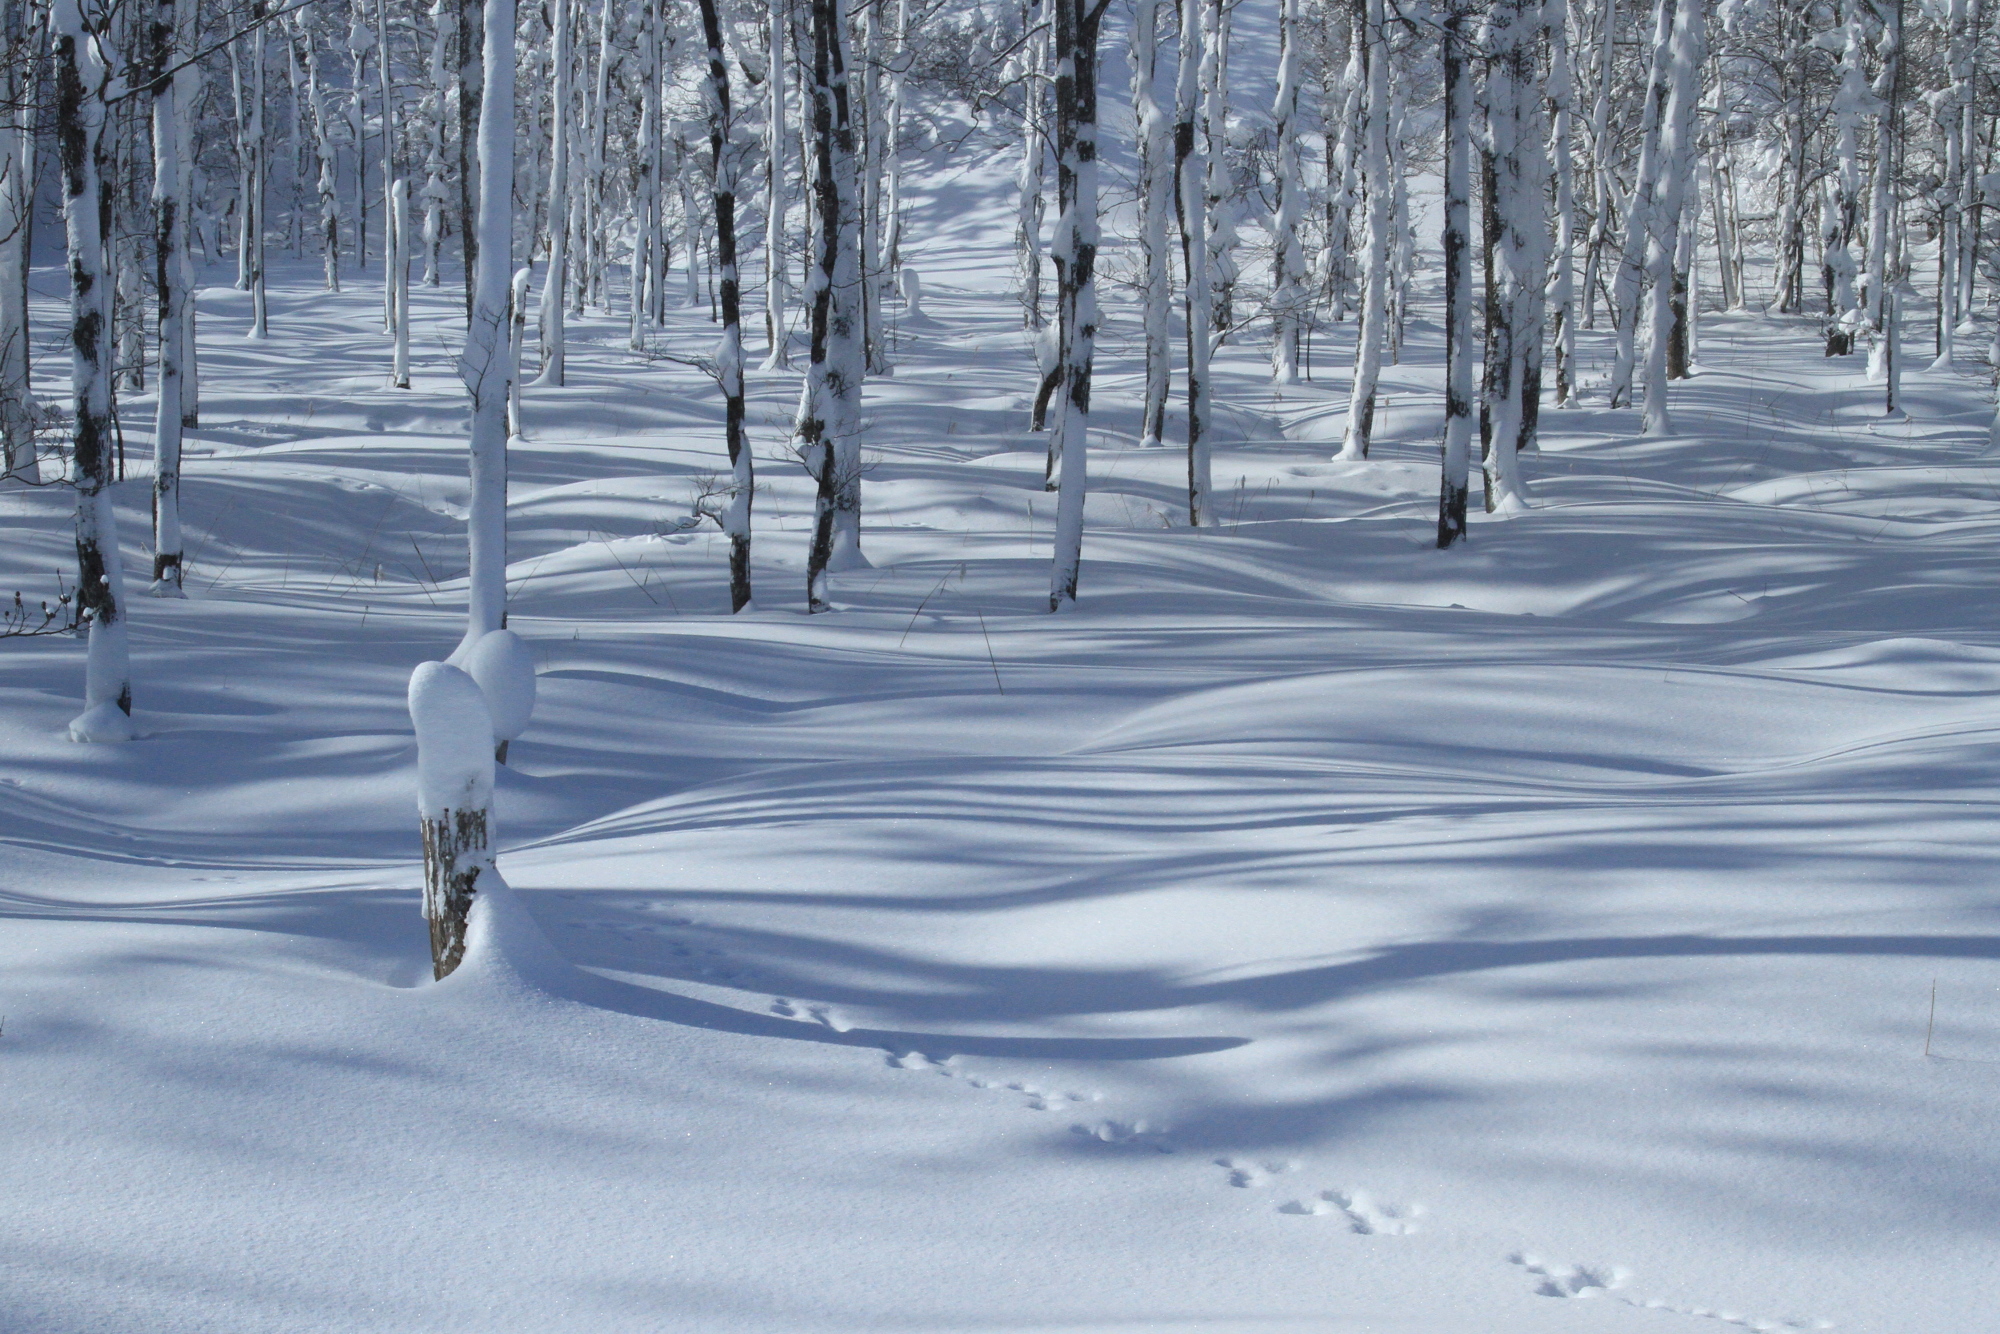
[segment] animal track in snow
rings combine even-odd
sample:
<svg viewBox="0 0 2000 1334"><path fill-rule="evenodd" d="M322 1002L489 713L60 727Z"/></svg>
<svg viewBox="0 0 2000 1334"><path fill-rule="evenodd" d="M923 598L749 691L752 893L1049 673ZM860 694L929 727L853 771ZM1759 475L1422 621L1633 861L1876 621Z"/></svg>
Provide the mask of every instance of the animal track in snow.
<svg viewBox="0 0 2000 1334"><path fill-rule="evenodd" d="M1169 1128L1140 1119L1129 1122L1106 1120L1088 1124L1073 1124L1070 1128L1072 1133L1113 1145L1149 1149L1161 1153L1173 1153L1175 1147L1164 1138Z"/></svg>
<svg viewBox="0 0 2000 1334"><path fill-rule="evenodd" d="M1389 1205L1376 1202L1364 1190L1327 1190L1308 1200L1293 1200L1280 1207L1280 1212L1298 1215L1343 1215L1351 1232L1359 1235L1405 1236L1419 1231L1418 1219L1426 1212L1421 1204Z"/></svg>
<svg viewBox="0 0 2000 1334"><path fill-rule="evenodd" d="M1241 1188L1255 1188L1268 1184L1277 1175L1296 1170L1299 1166L1298 1162L1290 1160L1259 1162L1246 1159L1224 1157L1213 1160L1214 1164L1225 1169L1229 1186Z"/></svg>
<svg viewBox="0 0 2000 1334"><path fill-rule="evenodd" d="M1754 1317L1724 1308L1690 1307L1677 1306L1658 1299L1639 1300L1627 1297L1621 1300L1634 1307L1711 1319L1745 1328L1759 1334L1782 1334L1786 1331L1823 1331L1835 1328L1833 1322L1821 1319L1778 1320Z"/></svg>
<svg viewBox="0 0 2000 1334"><path fill-rule="evenodd" d="M1618 1266L1579 1266L1547 1261L1528 1253L1516 1253L1510 1260L1541 1280L1535 1290L1540 1295L1558 1298L1577 1299L1593 1297L1622 1287L1631 1277L1630 1271Z"/></svg>
<svg viewBox="0 0 2000 1334"><path fill-rule="evenodd" d="M1509 1259L1542 1280L1535 1291L1540 1295L1562 1298L1587 1298L1613 1292L1631 1279L1631 1272L1619 1266L1591 1267L1552 1263L1527 1253L1518 1253ZM1657 1298L1642 1299L1619 1294L1614 1299L1631 1307L1710 1319L1744 1328L1759 1334L1783 1334L1787 1331L1823 1331L1835 1328L1833 1322L1822 1319L1771 1319L1747 1315L1731 1309L1676 1305Z"/></svg>

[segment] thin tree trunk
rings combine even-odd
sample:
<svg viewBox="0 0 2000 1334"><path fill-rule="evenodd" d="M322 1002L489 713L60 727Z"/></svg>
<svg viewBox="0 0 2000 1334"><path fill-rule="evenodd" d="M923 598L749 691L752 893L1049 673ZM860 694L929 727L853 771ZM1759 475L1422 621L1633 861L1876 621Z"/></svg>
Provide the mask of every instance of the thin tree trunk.
<svg viewBox="0 0 2000 1334"><path fill-rule="evenodd" d="M1140 205L1139 234L1142 268L1142 318L1145 366L1141 424L1141 445L1150 448L1163 444L1170 378L1171 275L1167 223L1174 186L1168 117L1158 98L1157 76L1160 0L1136 0L1132 43L1134 107L1140 157Z"/></svg>
<svg viewBox="0 0 2000 1334"><path fill-rule="evenodd" d="M390 384L391 388L406 389L410 387L409 358L409 279L407 253L408 186L406 181L399 179L393 183L389 198L388 248L394 260L391 290L391 318L394 346Z"/></svg>
<svg viewBox="0 0 2000 1334"><path fill-rule="evenodd" d="M1277 384L1288 385L1298 382L1300 339L1305 317L1304 260L1300 238L1306 205L1299 139L1300 99L1300 48L1304 39L1298 0L1280 0L1280 51L1274 119L1274 180L1276 199L1273 220L1272 316L1273 320L1272 372Z"/></svg>
<svg viewBox="0 0 2000 1334"><path fill-rule="evenodd" d="M1351 460L1368 458L1383 349L1390 220L1390 166L1387 145L1389 76L1383 0L1365 0L1366 61L1362 166L1367 209L1364 247L1363 306L1348 415L1340 458Z"/></svg>
<svg viewBox="0 0 2000 1334"><path fill-rule="evenodd" d="M473 315L467 334L462 366L471 400L468 605L467 628L461 651L468 650L480 636L504 627L506 618L507 407L509 396L508 313L512 247L515 108L514 0L484 0L481 109L478 125L479 203Z"/></svg>
<svg viewBox="0 0 2000 1334"><path fill-rule="evenodd" d="M29 0L0 0L0 40L4 40L4 65L0 65L0 447L4 447L4 474L31 485L41 482L34 438L34 404L30 381L28 288L29 233L34 191L28 168L33 154L30 87L34 68L28 19Z"/></svg>
<svg viewBox="0 0 2000 1334"><path fill-rule="evenodd" d="M1100 240L1098 212L1097 73L1099 29L1108 0L1054 0L1056 57L1055 95L1059 222L1053 253L1058 279L1058 318L1063 356L1062 404L1056 427L1060 461L1059 492L1054 535L1050 611L1076 602L1087 482L1087 447L1095 337L1099 326L1094 272Z"/></svg>
<svg viewBox="0 0 2000 1334"><path fill-rule="evenodd" d="M1454 8L1446 13L1442 45L1444 114L1443 217L1442 244L1445 271L1446 411L1437 541L1441 550L1466 539L1469 483L1469 449L1472 430L1473 282L1470 224L1470 150L1472 133L1473 85L1462 31L1469 12Z"/></svg>
<svg viewBox="0 0 2000 1334"><path fill-rule="evenodd" d="M785 237L787 148L786 143L786 31L788 24L788 0L769 0L769 67L766 118L766 150L765 313L767 353L761 369L778 370L790 366L787 314L788 293L785 260Z"/></svg>
<svg viewBox="0 0 2000 1334"><path fill-rule="evenodd" d="M754 491L753 462L744 431L744 392L735 206L737 151L730 141L733 125L727 64L716 0L699 0L703 26L708 48L708 73L705 96L715 177L714 196L723 331L717 353L717 376L725 401L725 440L732 471L731 504L722 524L730 541L731 611L740 612L751 603L751 503Z"/></svg>
<svg viewBox="0 0 2000 1334"><path fill-rule="evenodd" d="M1178 188L1176 198L1181 232L1184 266L1184 322L1187 345L1188 417L1187 421L1188 503L1190 527L1199 527L1210 520L1209 366L1212 348L1211 323L1213 310L1207 230L1205 144L1198 125L1201 68L1204 57L1201 20L1204 0L1181 0L1181 41L1177 74L1174 147Z"/></svg>
<svg viewBox="0 0 2000 1334"><path fill-rule="evenodd" d="M814 525L807 566L808 611L830 611L828 573L867 565L859 546L860 497L859 402L865 367L860 308L860 226L856 190L856 146L850 101L844 15L839 0L811 0L813 129L818 258L809 286L812 337L810 358L796 426L800 452L817 484Z"/></svg>
<svg viewBox="0 0 2000 1334"><path fill-rule="evenodd" d="M77 503L78 602L89 623L84 712L69 725L73 738L85 741L129 740L132 697L125 617L123 569L110 487L112 466L110 291L103 269L110 202L103 189L105 94L116 62L104 33L91 28L77 0L53 0L51 16L55 47L58 140L70 290L70 342L74 417L72 464Z"/></svg>
<svg viewBox="0 0 2000 1334"><path fill-rule="evenodd" d="M183 404L183 341L189 292L184 280L187 218L181 211L179 185L183 167L176 98L180 90L170 66L190 54L184 42L191 37L193 0L160 0L148 29L147 71L151 82L154 174L152 193L155 245L155 282L158 295L159 370L154 435L153 525L153 593L181 597L183 549L179 510Z"/></svg>
<svg viewBox="0 0 2000 1334"><path fill-rule="evenodd" d="M1666 101L1672 79L1672 44L1677 0L1656 0L1649 77L1642 104L1639 131L1640 147L1633 188L1629 193L1625 221L1626 231L1613 286L1615 328L1615 357L1608 400L1613 408L1629 406L1634 371L1641 290L1647 274L1647 256L1660 168L1661 110Z"/></svg>
<svg viewBox="0 0 2000 1334"><path fill-rule="evenodd" d="M547 213L549 257L540 310L541 369L536 386L562 386L565 375L566 313L570 291L569 258L570 213L569 172L572 133L570 129L573 19L571 0L554 0L552 12L552 55L551 150Z"/></svg>
<svg viewBox="0 0 2000 1334"><path fill-rule="evenodd" d="M1647 274L1649 281L1649 332L1642 412L1642 433L1653 436L1671 434L1674 429L1667 404L1668 362L1674 319L1675 272L1687 190L1695 165L1694 120L1699 99L1699 72L1704 59L1706 17L1702 0L1679 0L1671 38L1669 95L1659 121L1659 158L1660 186L1648 215Z"/></svg>

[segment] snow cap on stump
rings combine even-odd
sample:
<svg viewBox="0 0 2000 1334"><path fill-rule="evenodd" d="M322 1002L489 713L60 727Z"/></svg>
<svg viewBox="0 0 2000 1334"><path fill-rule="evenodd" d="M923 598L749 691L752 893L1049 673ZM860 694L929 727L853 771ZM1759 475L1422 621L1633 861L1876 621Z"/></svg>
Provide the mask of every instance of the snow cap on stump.
<svg viewBox="0 0 2000 1334"><path fill-rule="evenodd" d="M442 662L424 662L413 671L408 690L408 703L417 738L419 754L419 808L422 815L435 818L447 810L483 809L490 805L493 783L493 722L484 693L470 675Z"/></svg>
<svg viewBox="0 0 2000 1334"><path fill-rule="evenodd" d="M525 729L533 713L536 700L536 676L533 655L524 641L510 630L500 629L483 634L462 656L461 666L483 692L491 717L493 743L508 742L518 737Z"/></svg>

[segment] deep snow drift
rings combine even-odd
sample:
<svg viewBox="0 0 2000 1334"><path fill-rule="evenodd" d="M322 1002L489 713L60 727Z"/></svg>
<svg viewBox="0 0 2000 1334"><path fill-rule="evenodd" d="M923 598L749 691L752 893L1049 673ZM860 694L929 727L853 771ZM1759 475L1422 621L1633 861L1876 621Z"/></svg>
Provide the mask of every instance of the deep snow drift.
<svg viewBox="0 0 2000 1334"><path fill-rule="evenodd" d="M246 298L203 291L204 427L188 441L189 601L133 600L138 742L71 744L83 664L74 640L0 644L0 1053L10 1148L0 1182L0 1325L10 1331L1609 1330L1972 1328L1994 1306L2000 958L1991 867L2000 736L2000 466L1977 457L1988 413L1976 368L1909 376L1910 425L1881 426L1859 360L1821 361L1809 322L1711 316L1698 379L1674 389L1681 436L1638 440L1634 412L1548 411L1528 515L1474 523L1468 548L1430 550L1440 412L1437 328L1420 323L1386 381L1376 460L1336 465L1351 328L1315 349L1316 383L1276 395L1254 339L1219 357L1218 529L1178 528L1180 455L1137 450L1133 312L1111 294L1079 608L1043 614L1053 506L1024 417L1034 369L1006 283L1004 162L959 179L944 159L910 226L928 319L867 391L866 550L875 568L834 577L835 614L802 613L807 478L784 452L796 377L753 374L757 610L729 617L724 541L679 521L721 457L720 402L697 371L624 353L622 315L579 325L566 390L530 390L510 501L512 623L537 657L540 704L499 776L500 865L515 893L485 901L473 958L445 985L428 983L406 677L462 633L465 473L453 289L417 293L416 388L391 391L374 287L324 296L304 263L273 293L270 343L245 342ZM64 493L0 493L6 585L37 594L65 558ZM134 569L147 482L136 463L119 494ZM661 349L701 352L713 327L681 310Z"/></svg>

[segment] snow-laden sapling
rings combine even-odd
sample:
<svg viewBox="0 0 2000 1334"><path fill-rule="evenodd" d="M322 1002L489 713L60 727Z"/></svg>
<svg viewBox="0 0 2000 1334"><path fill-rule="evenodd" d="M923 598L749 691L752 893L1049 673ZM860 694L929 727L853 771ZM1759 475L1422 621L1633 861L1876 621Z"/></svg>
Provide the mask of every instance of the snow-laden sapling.
<svg viewBox="0 0 2000 1334"><path fill-rule="evenodd" d="M419 775L418 801L424 854L424 915L429 925L435 979L442 980L458 967L465 951L467 919L482 876L494 883L492 804L494 720L483 691L470 674L444 663L427 661L414 670L408 687L408 704L417 739Z"/></svg>
<svg viewBox="0 0 2000 1334"><path fill-rule="evenodd" d="M523 732L532 716L536 699L536 679L533 655L523 640L511 630L499 629L482 636L463 653L457 665L472 678L484 695L490 718L495 761L505 763L509 743Z"/></svg>

